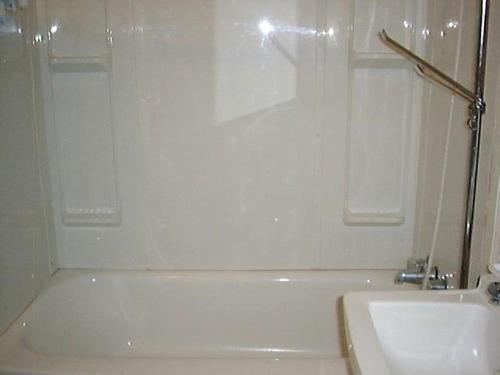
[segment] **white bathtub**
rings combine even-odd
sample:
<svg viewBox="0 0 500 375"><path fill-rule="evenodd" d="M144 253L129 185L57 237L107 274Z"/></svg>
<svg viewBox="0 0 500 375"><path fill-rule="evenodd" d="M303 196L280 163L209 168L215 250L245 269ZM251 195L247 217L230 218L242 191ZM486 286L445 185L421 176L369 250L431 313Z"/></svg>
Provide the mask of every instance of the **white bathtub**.
<svg viewBox="0 0 500 375"><path fill-rule="evenodd" d="M85 271L58 271L47 287L0 339L0 374L169 374L219 374L302 374L347 374L341 312L341 296L349 290L392 289L394 271L319 271L221 272Z"/></svg>

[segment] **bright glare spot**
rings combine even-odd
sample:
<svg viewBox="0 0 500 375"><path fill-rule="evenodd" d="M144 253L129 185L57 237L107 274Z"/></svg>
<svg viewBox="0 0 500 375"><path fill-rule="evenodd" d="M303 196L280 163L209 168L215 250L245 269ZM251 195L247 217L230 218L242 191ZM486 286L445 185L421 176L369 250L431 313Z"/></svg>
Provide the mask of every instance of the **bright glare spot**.
<svg viewBox="0 0 500 375"><path fill-rule="evenodd" d="M403 26L407 29L411 28L412 26L412 24L406 20L403 21Z"/></svg>
<svg viewBox="0 0 500 375"><path fill-rule="evenodd" d="M132 345L131 341L128 341L127 344L130 348Z"/></svg>
<svg viewBox="0 0 500 375"><path fill-rule="evenodd" d="M458 27L458 22L456 21L450 21L447 23L447 27L449 28L453 28L454 29Z"/></svg>
<svg viewBox="0 0 500 375"><path fill-rule="evenodd" d="M94 283L96 282L96 278L94 277L90 280Z"/></svg>
<svg viewBox="0 0 500 375"><path fill-rule="evenodd" d="M27 325L27 323L26 322L22 322L22 327L26 327Z"/></svg>
<svg viewBox="0 0 500 375"><path fill-rule="evenodd" d="M281 353L286 351L285 349L277 348L265 348L261 350L265 352L276 353Z"/></svg>
<svg viewBox="0 0 500 375"><path fill-rule="evenodd" d="M330 37L334 36L334 30L333 28L329 28L327 32L328 36L330 36Z"/></svg>
<svg viewBox="0 0 500 375"><path fill-rule="evenodd" d="M56 33L59 29L57 25L52 25L50 29L51 34L52 34Z"/></svg>
<svg viewBox="0 0 500 375"><path fill-rule="evenodd" d="M368 285L369 284L371 283L371 279L367 279L366 281Z"/></svg>
<svg viewBox="0 0 500 375"><path fill-rule="evenodd" d="M422 34L425 40L426 39L428 38L430 34L430 30L426 28L427 29L423 29L422 32Z"/></svg>
<svg viewBox="0 0 500 375"><path fill-rule="evenodd" d="M290 282L290 279L288 278L279 278L278 281L281 282Z"/></svg>
<svg viewBox="0 0 500 375"><path fill-rule="evenodd" d="M278 222L279 220L278 216L277 218L276 216L273 220L274 222Z"/></svg>
<svg viewBox="0 0 500 375"><path fill-rule="evenodd" d="M478 355L478 350L477 349L473 349L473 355L477 357Z"/></svg>
<svg viewBox="0 0 500 375"><path fill-rule="evenodd" d="M260 31L266 36L273 32L274 32L275 28L274 27L269 21L264 19L265 20L260 21L259 26Z"/></svg>

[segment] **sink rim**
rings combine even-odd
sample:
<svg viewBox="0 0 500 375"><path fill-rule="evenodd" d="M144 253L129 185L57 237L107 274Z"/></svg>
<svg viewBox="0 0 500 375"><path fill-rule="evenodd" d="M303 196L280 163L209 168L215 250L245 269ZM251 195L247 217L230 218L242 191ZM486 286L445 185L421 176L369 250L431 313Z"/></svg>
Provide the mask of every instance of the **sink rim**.
<svg viewBox="0 0 500 375"><path fill-rule="evenodd" d="M500 317L500 306L495 306L490 303L484 289L491 281L498 280L489 274L482 278L480 286L476 289L466 290L430 291L418 291L354 292L347 293L344 297L344 308L345 330L348 345L349 355L354 372L366 375L391 374L391 368L388 362L386 353L379 339L373 319L370 312L370 305L377 303L423 303L431 305L436 304L477 305L493 312Z"/></svg>

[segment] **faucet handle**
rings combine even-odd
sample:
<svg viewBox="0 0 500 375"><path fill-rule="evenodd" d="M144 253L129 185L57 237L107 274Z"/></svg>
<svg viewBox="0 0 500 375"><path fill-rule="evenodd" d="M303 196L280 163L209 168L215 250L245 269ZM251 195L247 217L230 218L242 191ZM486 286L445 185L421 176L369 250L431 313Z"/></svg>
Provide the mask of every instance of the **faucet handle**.
<svg viewBox="0 0 500 375"><path fill-rule="evenodd" d="M493 282L488 286L487 290L488 294L492 297L491 302L492 302L496 304L500 304L500 282Z"/></svg>

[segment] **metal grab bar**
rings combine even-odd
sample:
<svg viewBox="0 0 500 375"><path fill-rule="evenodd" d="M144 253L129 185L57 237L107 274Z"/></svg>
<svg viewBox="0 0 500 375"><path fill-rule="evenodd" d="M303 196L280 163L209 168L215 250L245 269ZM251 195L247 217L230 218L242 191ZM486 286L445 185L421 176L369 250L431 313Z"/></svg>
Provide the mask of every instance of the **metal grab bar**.
<svg viewBox="0 0 500 375"><path fill-rule="evenodd" d="M390 48L411 62L415 64L418 73L425 78L427 78L445 87L454 93L465 99L472 104L476 103L477 99L473 92L465 87L412 52L390 37L388 35L384 29L379 32L379 36L382 42Z"/></svg>

